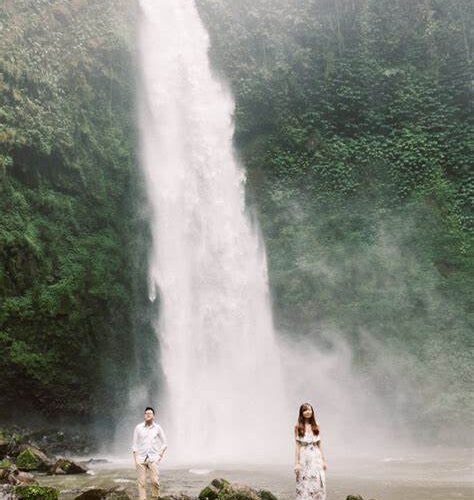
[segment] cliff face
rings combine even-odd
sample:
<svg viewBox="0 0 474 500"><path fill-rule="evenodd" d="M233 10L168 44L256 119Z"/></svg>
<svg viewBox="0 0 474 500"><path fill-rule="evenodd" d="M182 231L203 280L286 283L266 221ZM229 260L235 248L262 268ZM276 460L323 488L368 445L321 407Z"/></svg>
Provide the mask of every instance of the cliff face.
<svg viewBox="0 0 474 500"><path fill-rule="evenodd" d="M142 335L143 345L153 338L146 316L146 225L135 153L136 137L134 118L135 71L133 67L133 12L128 1L46 0L42 1L16 0L3 2L0 12L2 31L0 57L0 148L1 187L0 206L0 290L2 299L0 309L0 406L5 414L21 407L32 407L44 413L80 416L110 413L126 391L140 347L135 345L135 334Z"/></svg>

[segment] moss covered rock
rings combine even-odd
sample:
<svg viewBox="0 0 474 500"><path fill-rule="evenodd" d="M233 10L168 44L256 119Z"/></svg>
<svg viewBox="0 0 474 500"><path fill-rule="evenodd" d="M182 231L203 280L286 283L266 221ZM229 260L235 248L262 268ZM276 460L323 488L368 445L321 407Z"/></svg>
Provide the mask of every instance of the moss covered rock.
<svg viewBox="0 0 474 500"><path fill-rule="evenodd" d="M28 486L18 486L14 488L14 492L19 500L59 500L59 492L54 488L35 485L30 485Z"/></svg>
<svg viewBox="0 0 474 500"><path fill-rule="evenodd" d="M199 495L199 500L276 500L276 497L271 493L265 490L257 491L249 487L250 486L230 482L224 479L214 479L211 483L202 490Z"/></svg>
<svg viewBox="0 0 474 500"><path fill-rule="evenodd" d="M12 465L13 467L13 462L9 459L7 458L3 458L5 459L0 460L0 469L6 469L11 467Z"/></svg>
<svg viewBox="0 0 474 500"><path fill-rule="evenodd" d="M78 496L74 500L131 500L132 496L130 496L126 489L120 486L106 490L101 488L93 488L83 492Z"/></svg>
<svg viewBox="0 0 474 500"><path fill-rule="evenodd" d="M52 465L52 461L42 451L35 447L31 446L24 446L17 457L16 462L17 467L21 470L41 470L45 471L49 469Z"/></svg>
<svg viewBox="0 0 474 500"><path fill-rule="evenodd" d="M87 468L83 466L69 460L61 458L62 459L58 459L51 469L51 474L82 474L87 472Z"/></svg>
<svg viewBox="0 0 474 500"><path fill-rule="evenodd" d="M267 490L260 490L258 493L258 494L261 499L262 500L277 500L277 498L274 494Z"/></svg>

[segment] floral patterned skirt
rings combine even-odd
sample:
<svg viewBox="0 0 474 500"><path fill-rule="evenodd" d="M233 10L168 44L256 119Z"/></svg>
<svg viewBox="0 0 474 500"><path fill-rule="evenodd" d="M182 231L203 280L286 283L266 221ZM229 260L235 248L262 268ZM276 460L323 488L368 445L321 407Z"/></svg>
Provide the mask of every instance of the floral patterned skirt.
<svg viewBox="0 0 474 500"><path fill-rule="evenodd" d="M296 480L296 500L326 500L326 495L325 472L323 468L323 461L319 447L312 445L302 446L300 452L300 462L301 468Z"/></svg>

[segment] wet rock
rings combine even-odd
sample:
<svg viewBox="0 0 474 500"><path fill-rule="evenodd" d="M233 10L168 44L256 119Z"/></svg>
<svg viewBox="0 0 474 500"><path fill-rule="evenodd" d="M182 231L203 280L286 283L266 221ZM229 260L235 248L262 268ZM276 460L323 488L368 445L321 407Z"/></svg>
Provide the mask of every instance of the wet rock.
<svg viewBox="0 0 474 500"><path fill-rule="evenodd" d="M93 488L82 492L79 496L75 497L75 500L132 500L132 498L124 487L119 486L109 489Z"/></svg>
<svg viewBox="0 0 474 500"><path fill-rule="evenodd" d="M193 500L193 497L191 497L188 495L184 493L178 492L180 493L176 493L164 496L160 496L159 499L160 500Z"/></svg>
<svg viewBox="0 0 474 500"><path fill-rule="evenodd" d="M20 445L20 451L16 459L16 464L19 469L27 471L31 470L48 471L51 467L53 465L53 461L43 452L39 449L33 446L25 445Z"/></svg>
<svg viewBox="0 0 474 500"><path fill-rule="evenodd" d="M15 465L13 465L7 468L0 469L0 484L20 485L27 484L35 484L37 483L33 475L27 472L20 471Z"/></svg>
<svg viewBox="0 0 474 500"><path fill-rule="evenodd" d="M5 434L1 430L0 432L0 459L3 459L7 454L9 450L9 440Z"/></svg>
<svg viewBox="0 0 474 500"><path fill-rule="evenodd" d="M236 483L231 483L224 479L214 479L211 483L202 490L199 495L199 500L274 500L276 497L270 492L266 490L257 491L249 487L249 486Z"/></svg>
<svg viewBox="0 0 474 500"><path fill-rule="evenodd" d="M82 464L89 465L93 465L110 463L110 461L106 459L100 459L90 458L90 459L86 461L80 462Z"/></svg>
<svg viewBox="0 0 474 500"><path fill-rule="evenodd" d="M100 500L104 499L107 493L107 489L96 488L92 488L90 489L85 491L80 494L76 497L75 496L75 500Z"/></svg>
<svg viewBox="0 0 474 500"><path fill-rule="evenodd" d="M59 492L56 488L34 485L30 485L28 486L16 486L13 491L16 497L20 500L59 500Z"/></svg>
<svg viewBox="0 0 474 500"><path fill-rule="evenodd" d="M219 493L223 491L225 488L230 487L230 483L224 479L214 479L211 483L202 490L199 495L199 500L215 500L219 497Z"/></svg>
<svg viewBox="0 0 474 500"><path fill-rule="evenodd" d="M71 461L67 459L62 458L57 460L55 464L50 468L50 473L55 475L76 474L82 474L87 472L87 468L83 466Z"/></svg>
<svg viewBox="0 0 474 500"><path fill-rule="evenodd" d="M364 500L362 496L358 495L351 495L347 496L346 500ZM373 499L368 499L371 500L375 500Z"/></svg>
<svg viewBox="0 0 474 500"><path fill-rule="evenodd" d="M0 485L0 500L17 500L18 498L14 493L13 488L15 488L11 485Z"/></svg>
<svg viewBox="0 0 474 500"><path fill-rule="evenodd" d="M260 490L259 492L258 490L258 495L261 499L262 500L277 500L277 498L274 494L267 490Z"/></svg>

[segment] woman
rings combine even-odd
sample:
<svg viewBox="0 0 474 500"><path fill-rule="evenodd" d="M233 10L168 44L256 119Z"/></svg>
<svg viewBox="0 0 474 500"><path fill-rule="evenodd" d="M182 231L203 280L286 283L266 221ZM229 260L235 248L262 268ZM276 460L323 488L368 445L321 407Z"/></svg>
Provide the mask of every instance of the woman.
<svg viewBox="0 0 474 500"><path fill-rule="evenodd" d="M316 421L314 411L312 407L309 403L305 403L300 406L298 421L295 427L295 439L296 443L295 462L296 484L296 500L326 500L325 472L327 466L322 452L319 427Z"/></svg>

